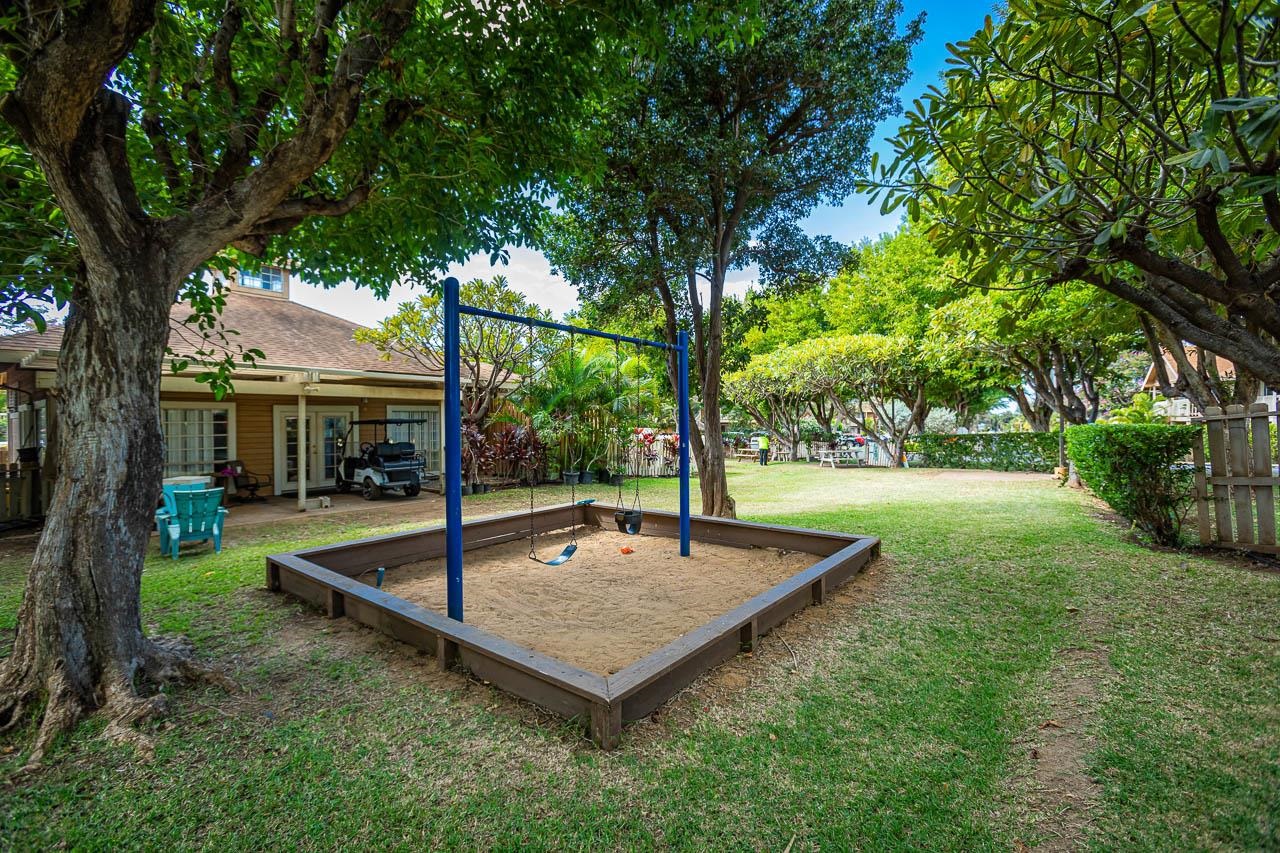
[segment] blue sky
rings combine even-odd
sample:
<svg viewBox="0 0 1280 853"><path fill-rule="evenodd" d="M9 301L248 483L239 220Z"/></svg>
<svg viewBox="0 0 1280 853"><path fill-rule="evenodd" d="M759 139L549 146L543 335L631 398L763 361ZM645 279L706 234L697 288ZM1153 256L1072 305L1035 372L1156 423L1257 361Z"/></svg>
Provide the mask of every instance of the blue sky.
<svg viewBox="0 0 1280 853"><path fill-rule="evenodd" d="M911 77L898 94L905 107L935 81L946 67L946 43L966 39L982 26L984 16L990 13L995 4L981 0L956 0L946 3L905 0L904 21L925 12L925 33L910 62ZM485 277L501 271L517 289L539 304L560 316L576 305L576 289L552 273L546 259L537 251L513 248L509 265L490 266L487 255L479 255L449 272L462 278ZM870 205L864 197L850 196L842 206L821 206L802 223L807 233L825 234L847 243L856 243L896 229L900 215L881 216L877 205ZM294 286L293 299L365 325L373 325L393 311L396 304L414 296L410 288L394 288L387 302L379 300L367 291L344 287L327 291L306 285ZM891 151L884 139L893 133L900 120L894 116L878 127L873 148L883 158ZM732 278L729 291L741 294L753 281L749 269Z"/></svg>

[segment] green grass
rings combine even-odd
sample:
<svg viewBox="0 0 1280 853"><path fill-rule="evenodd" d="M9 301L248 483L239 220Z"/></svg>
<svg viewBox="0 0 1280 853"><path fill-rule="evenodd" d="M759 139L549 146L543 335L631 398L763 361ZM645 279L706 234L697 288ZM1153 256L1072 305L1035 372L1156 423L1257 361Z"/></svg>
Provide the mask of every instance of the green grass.
<svg viewBox="0 0 1280 853"><path fill-rule="evenodd" d="M241 848L425 847L552 848L999 849L1045 841L1061 828L1061 805L1046 801L1029 751L1060 704L1064 678L1089 678L1095 698L1081 722L1079 784L1090 786L1089 804L1073 818L1086 844L1100 848L1275 848L1280 837L1280 575L1250 571L1243 565L1133 545L1088 498L1041 478L731 465L731 488L744 518L880 535L886 558L851 592L782 626L760 649L682 695L654 721L626 728L622 750L604 755L588 747L574 727L454 674L438 675L413 651L260 590L265 553L374 532L356 522L305 522L232 530L223 555L149 560L142 590L149 631L186 634L243 686L238 696L196 688L174 694L175 716L153 728L157 755L149 762L98 737L101 722L89 723L53 755L48 770L0 791L0 838L14 846ZM25 557L21 549L0 558L0 627L13 627ZM478 515L519 507L526 495L497 493L468 499ZM673 507L674 482L645 483L646 506ZM30 730L3 740L5 774L19 764ZM1097 665L1076 665L1072 649L1096 650ZM545 489L539 502L561 499Z"/></svg>

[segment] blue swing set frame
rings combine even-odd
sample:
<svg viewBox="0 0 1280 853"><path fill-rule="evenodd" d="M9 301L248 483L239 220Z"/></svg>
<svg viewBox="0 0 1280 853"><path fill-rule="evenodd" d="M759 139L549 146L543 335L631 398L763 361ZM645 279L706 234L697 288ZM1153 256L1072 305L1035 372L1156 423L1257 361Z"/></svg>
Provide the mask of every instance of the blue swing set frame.
<svg viewBox="0 0 1280 853"><path fill-rule="evenodd" d="M680 329L675 345L531 318L460 304L460 283L451 276L443 282L444 294L444 461L447 616L457 621L463 621L463 548L462 503L460 335L460 319L462 315L474 316L609 340L618 343L625 342L676 353L677 358L679 453L679 532L681 557L690 556L689 428L688 333Z"/></svg>

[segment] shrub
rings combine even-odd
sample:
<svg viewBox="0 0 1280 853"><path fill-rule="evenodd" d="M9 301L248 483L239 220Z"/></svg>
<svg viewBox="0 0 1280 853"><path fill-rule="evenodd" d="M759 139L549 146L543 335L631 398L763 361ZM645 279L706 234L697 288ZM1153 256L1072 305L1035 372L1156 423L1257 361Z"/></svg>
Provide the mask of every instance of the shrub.
<svg viewBox="0 0 1280 853"><path fill-rule="evenodd" d="M1160 545L1180 544L1182 523L1192 498L1193 470L1182 463L1200 434L1199 427L1183 425L1144 424L1095 424L1070 427L1067 431L1067 453L1085 484L1118 513Z"/></svg>
<svg viewBox="0 0 1280 853"><path fill-rule="evenodd" d="M1058 463L1058 437L1055 433L1007 432L1003 433L976 433L955 435L934 433L924 433L917 437L908 449L920 454L922 458L918 464L923 467L970 468L1007 471L1052 472Z"/></svg>
<svg viewBox="0 0 1280 853"><path fill-rule="evenodd" d="M1168 423L1169 419L1155 411L1155 401L1150 394L1140 392L1133 395L1131 405L1113 410L1105 421L1113 423L1140 424L1156 423L1161 424Z"/></svg>

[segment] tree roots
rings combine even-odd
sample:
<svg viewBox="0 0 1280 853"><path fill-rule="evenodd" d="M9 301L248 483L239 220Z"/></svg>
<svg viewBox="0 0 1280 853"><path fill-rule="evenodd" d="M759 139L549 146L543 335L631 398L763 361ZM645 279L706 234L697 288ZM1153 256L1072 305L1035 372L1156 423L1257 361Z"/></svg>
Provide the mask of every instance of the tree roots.
<svg viewBox="0 0 1280 853"><path fill-rule="evenodd" d="M87 696L75 687L60 660L42 680L24 662L8 659L0 667L0 734L10 730L23 722L44 699L37 733L26 763L19 773L26 773L40 768L48 750L61 735L72 730L81 719L99 710L109 718L102 736L113 742L132 744L145 761L154 756L153 740L138 727L166 713L169 705L161 688L176 683L213 685L229 692L237 692L237 686L224 672L194 659L190 645L178 640L162 638L144 641L145 652L115 676L102 676L95 695ZM156 690L152 695L140 695L139 686Z"/></svg>

